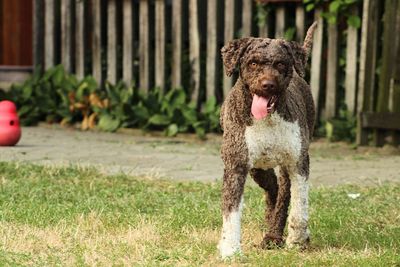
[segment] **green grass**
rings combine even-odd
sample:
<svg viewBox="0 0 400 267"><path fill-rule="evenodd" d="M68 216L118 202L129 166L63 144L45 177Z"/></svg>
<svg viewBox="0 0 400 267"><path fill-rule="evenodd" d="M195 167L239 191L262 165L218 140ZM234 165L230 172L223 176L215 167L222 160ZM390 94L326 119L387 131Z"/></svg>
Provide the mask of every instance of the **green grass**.
<svg viewBox="0 0 400 267"><path fill-rule="evenodd" d="M374 266L400 266L400 186L391 184L370 188L345 186L333 189L315 189L311 191L310 229L312 234L312 248L303 252L285 249L264 251L254 247L262 240L264 203L261 189L251 186L246 186L242 241L244 255L229 261L220 261L216 247L220 233L221 222L220 211L220 185L215 183L175 182L152 180L122 175L106 176L91 169L42 167L33 165L0 163L0 265L67 265L108 266L112 265L147 266ZM346 193L361 193L358 199L349 198Z"/></svg>

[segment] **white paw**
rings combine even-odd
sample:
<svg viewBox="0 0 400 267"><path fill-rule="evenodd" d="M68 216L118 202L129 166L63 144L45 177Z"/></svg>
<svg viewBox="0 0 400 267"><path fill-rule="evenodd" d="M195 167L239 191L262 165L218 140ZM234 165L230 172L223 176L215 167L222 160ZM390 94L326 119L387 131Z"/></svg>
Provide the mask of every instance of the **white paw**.
<svg viewBox="0 0 400 267"><path fill-rule="evenodd" d="M292 232L291 234L290 232L286 240L286 246L289 248L305 248L309 245L310 239L310 235L308 229L304 231Z"/></svg>
<svg viewBox="0 0 400 267"><path fill-rule="evenodd" d="M218 245L218 248L220 252L220 254L223 259L234 256L235 255L240 255L241 253L241 249L240 244L239 242L235 242L229 241L223 238L224 239L221 239Z"/></svg>

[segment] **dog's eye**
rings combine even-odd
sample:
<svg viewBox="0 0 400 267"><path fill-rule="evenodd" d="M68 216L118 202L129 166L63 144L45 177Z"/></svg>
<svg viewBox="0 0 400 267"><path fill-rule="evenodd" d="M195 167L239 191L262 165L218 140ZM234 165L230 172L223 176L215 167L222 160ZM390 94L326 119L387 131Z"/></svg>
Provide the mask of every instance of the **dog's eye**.
<svg viewBox="0 0 400 267"><path fill-rule="evenodd" d="M256 68L258 64L257 63L253 61L253 62L250 63L250 67L255 68Z"/></svg>
<svg viewBox="0 0 400 267"><path fill-rule="evenodd" d="M280 70L285 70L286 68L285 64L284 64L280 62L276 64L276 68Z"/></svg>

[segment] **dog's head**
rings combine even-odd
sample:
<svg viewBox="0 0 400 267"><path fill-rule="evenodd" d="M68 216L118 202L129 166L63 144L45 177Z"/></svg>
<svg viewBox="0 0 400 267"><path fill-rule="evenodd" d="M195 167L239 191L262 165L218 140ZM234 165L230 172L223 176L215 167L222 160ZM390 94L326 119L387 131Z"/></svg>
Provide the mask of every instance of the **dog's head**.
<svg viewBox="0 0 400 267"><path fill-rule="evenodd" d="M304 75L306 62L309 51L312 33L315 27L314 23L308 32L303 46L296 42L292 42L280 39L258 38L245 38L234 40L225 45L221 50L227 76L231 76L235 69L239 66L240 76L242 81L253 97L252 112L255 118L262 118L275 111L276 105L284 96L293 74L294 69L302 78Z"/></svg>

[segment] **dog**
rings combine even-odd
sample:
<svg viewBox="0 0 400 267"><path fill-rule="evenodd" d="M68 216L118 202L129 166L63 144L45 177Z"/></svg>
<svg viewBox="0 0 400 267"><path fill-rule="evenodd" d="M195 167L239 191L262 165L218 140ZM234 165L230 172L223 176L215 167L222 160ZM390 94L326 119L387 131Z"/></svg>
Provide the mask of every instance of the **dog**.
<svg viewBox="0 0 400 267"><path fill-rule="evenodd" d="M246 177L249 173L259 186L265 190L266 200L266 214L265 219L268 229L260 245L267 249L284 245L283 232L288 218L288 235L285 242L288 247L307 247L310 237L308 226L309 156L308 151L313 132L315 120L315 108L310 87L304 79L305 68L312 44L312 36L316 26L315 21L308 30L303 45L296 42L280 39L258 38L249 37L230 41L221 50L226 75L231 76L237 67L239 71L239 77L221 107L220 122L223 132L221 155L224 165L222 196L222 214L223 220L222 235L218 246L221 256L225 258L241 252L241 215L243 204L243 193ZM289 202L292 207L288 216Z"/></svg>

